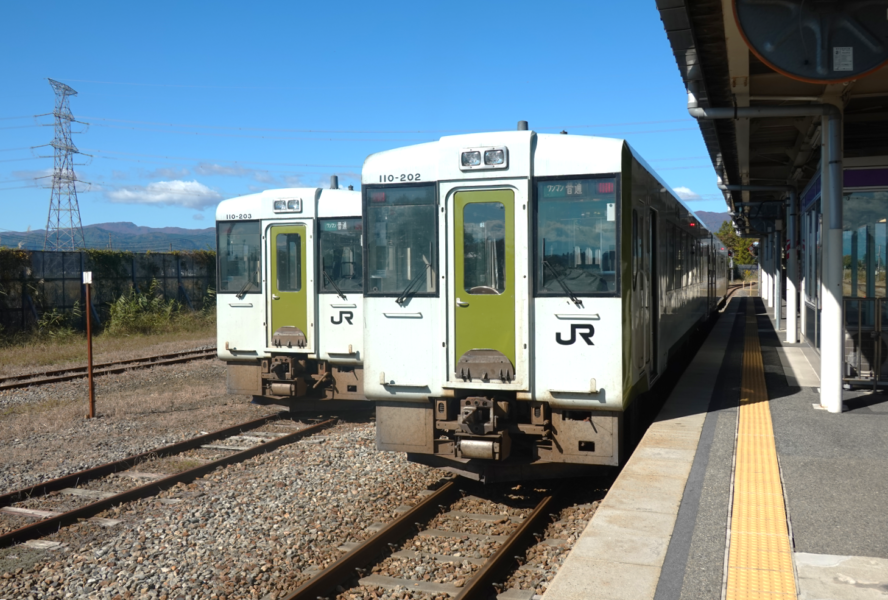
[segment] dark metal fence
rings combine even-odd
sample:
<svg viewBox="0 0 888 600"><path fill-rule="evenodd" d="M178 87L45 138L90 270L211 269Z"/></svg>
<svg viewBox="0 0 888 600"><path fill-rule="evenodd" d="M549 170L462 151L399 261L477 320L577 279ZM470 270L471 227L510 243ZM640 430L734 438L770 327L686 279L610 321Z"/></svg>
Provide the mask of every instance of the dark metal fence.
<svg viewBox="0 0 888 600"><path fill-rule="evenodd" d="M82 272L93 271L93 315L101 322L107 318L110 304L134 288L143 293L148 291L154 282L156 294L179 301L187 308L200 310L211 289L215 290L215 254L210 252L190 253L155 253L139 254L120 252L82 252L18 251L19 259L0 271L0 331L7 333L32 329L44 313L54 310L69 313L85 305L85 294L82 282Z"/></svg>

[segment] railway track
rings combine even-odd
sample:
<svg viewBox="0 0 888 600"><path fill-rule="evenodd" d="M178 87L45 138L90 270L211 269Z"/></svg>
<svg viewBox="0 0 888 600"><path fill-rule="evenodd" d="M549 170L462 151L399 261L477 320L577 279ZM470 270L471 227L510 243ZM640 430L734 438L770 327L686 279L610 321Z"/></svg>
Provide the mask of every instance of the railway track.
<svg viewBox="0 0 888 600"><path fill-rule="evenodd" d="M369 526L377 532L361 543L341 548L347 553L286 596L284 600L315 600L333 597L338 585L351 594L360 589L365 598L379 589L396 589L450 596L462 600L487 598L502 590L501 582L546 525L553 511L558 493L549 489L539 490L524 486L525 491L510 493L508 509L492 500L466 494L464 490L473 487L473 483L458 477L448 481L412 507L401 507L402 514L389 523ZM430 564L441 565L448 574L440 570L432 577ZM442 552L421 551L426 546ZM395 577L390 574L401 570L403 576Z"/></svg>
<svg viewBox="0 0 888 600"><path fill-rule="evenodd" d="M88 519L102 526L114 526L116 520L97 518L99 513L124 503L153 496L180 483L188 483L218 468L240 462L314 434L337 423L336 417L293 431L267 431L271 427L294 427L294 423L277 415L272 415L89 469L26 488L0 495L0 548L25 542L40 547L51 547L52 543L32 543L39 538L57 532L60 528ZM165 465L155 462L186 453L192 454L182 463L190 467L173 473L162 470ZM34 521L23 526L15 527L23 521Z"/></svg>
<svg viewBox="0 0 888 600"><path fill-rule="evenodd" d="M116 361L93 365L93 377L121 373L131 370L143 369L161 365L166 365L215 358L217 353L215 347L209 349L184 351L126 360ZM0 377L0 391L74 380L87 377L87 365L4 377Z"/></svg>

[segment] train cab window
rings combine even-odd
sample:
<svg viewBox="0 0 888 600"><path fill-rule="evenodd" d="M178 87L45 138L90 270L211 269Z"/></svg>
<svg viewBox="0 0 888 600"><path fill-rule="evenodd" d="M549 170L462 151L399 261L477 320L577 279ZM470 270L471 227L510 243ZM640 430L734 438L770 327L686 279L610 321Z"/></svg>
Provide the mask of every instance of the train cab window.
<svg viewBox="0 0 888 600"><path fill-rule="evenodd" d="M565 288L578 295L614 295L618 290L618 238L616 179L612 178L563 179L539 181L536 185L536 219L535 285L537 295L567 295Z"/></svg>
<svg viewBox="0 0 888 600"><path fill-rule="evenodd" d="M365 295L398 296L408 293L420 296L434 295L437 290L436 258L437 250L437 208L436 189L434 185L421 186L401 186L381 188L366 188L365 193L366 237L367 269L365 273Z"/></svg>
<svg viewBox="0 0 888 600"><path fill-rule="evenodd" d="M259 221L219 221L217 225L218 293L253 294L261 292L260 279L261 251L261 227Z"/></svg>
<svg viewBox="0 0 888 600"><path fill-rule="evenodd" d="M296 233L280 233L275 236L277 267L276 271L277 279L277 290L282 291L288 291L297 292L301 290L302 279L301 268L301 236Z"/></svg>
<svg viewBox="0 0 888 600"><path fill-rule="evenodd" d="M502 294L506 288L506 259L505 244L506 240L505 207L501 202L469 203L464 207L463 222L463 250L464 286L467 294Z"/></svg>
<svg viewBox="0 0 888 600"><path fill-rule="evenodd" d="M362 238L363 227L361 218L320 219L320 234L319 238L321 262L320 284L319 289L320 293L338 293L337 288L343 292L351 292L360 293L363 289Z"/></svg>

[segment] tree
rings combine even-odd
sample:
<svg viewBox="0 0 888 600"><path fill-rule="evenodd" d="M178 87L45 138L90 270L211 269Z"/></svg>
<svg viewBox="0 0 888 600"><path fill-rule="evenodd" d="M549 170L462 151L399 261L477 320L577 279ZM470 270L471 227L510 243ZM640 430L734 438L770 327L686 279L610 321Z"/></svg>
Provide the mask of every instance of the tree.
<svg viewBox="0 0 888 600"><path fill-rule="evenodd" d="M721 226L716 235L721 241L725 245L726 249L733 251L734 264L753 264L757 262L756 258L749 252L748 248L755 240L744 238L737 236L730 221L724 221Z"/></svg>

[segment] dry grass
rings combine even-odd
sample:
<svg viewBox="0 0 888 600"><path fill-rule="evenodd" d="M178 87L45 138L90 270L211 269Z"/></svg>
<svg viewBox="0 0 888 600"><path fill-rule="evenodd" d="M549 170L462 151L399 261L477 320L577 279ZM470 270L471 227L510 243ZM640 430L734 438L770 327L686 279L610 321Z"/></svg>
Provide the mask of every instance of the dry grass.
<svg viewBox="0 0 888 600"><path fill-rule="evenodd" d="M154 440L162 437L170 444L177 435L193 436L202 431L212 431L277 412L279 408L251 405L247 396L226 396L224 375L217 360L167 366L97 379L96 408L98 419L90 422L85 418L88 406L86 392L71 400L50 399L11 407L0 419L0 440L29 439L27 446L4 446L2 462L8 464L29 462L29 471L48 472L75 457L92 457L100 447L115 447L115 440L129 443L136 439ZM60 434L64 434L64 443L60 445Z"/></svg>
<svg viewBox="0 0 888 600"><path fill-rule="evenodd" d="M211 325L195 331L181 331L150 335L115 336L104 334L93 337L93 356L95 362L105 362L178 351L188 348L215 344L215 326ZM36 341L21 345L0 347L0 377L35 371L50 367L59 368L84 365L87 358L86 339L81 336L74 336L63 339Z"/></svg>

